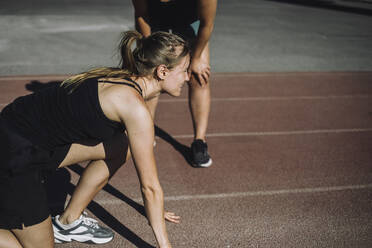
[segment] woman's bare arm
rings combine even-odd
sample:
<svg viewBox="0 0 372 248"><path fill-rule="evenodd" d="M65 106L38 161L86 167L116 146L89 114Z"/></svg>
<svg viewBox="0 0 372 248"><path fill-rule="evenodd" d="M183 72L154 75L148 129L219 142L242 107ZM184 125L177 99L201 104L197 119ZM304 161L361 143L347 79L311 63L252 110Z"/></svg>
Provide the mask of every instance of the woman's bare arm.
<svg viewBox="0 0 372 248"><path fill-rule="evenodd" d="M143 100L138 94L138 93L131 90L132 94L126 93L124 98L123 96L117 97L112 100L116 110L117 115L124 124L125 124L128 135L130 148L140 183L145 209L149 223L151 226L159 246L160 247L171 247L168 237L165 224L164 201L163 192L158 177L156 164L153 150L154 134L154 126L152 118Z"/></svg>
<svg viewBox="0 0 372 248"><path fill-rule="evenodd" d="M147 1L145 0L132 0L135 12L134 14L135 16L135 24L136 30L146 37L150 35L151 33L151 28L149 23L148 14L147 7L148 9Z"/></svg>

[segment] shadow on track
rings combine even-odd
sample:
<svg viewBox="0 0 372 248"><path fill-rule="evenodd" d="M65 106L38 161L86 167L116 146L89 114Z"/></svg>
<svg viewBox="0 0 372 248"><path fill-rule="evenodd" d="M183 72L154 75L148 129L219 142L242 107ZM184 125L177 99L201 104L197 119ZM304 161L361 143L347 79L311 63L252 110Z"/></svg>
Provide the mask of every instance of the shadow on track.
<svg viewBox="0 0 372 248"><path fill-rule="evenodd" d="M60 84L63 81L51 81L47 83L43 83L37 80L34 80L29 83L26 84L25 87L28 90L32 92L36 92L43 89L56 85Z"/></svg>
<svg viewBox="0 0 372 248"><path fill-rule="evenodd" d="M113 216L104 208L100 205L94 201L91 201L87 208L99 219L103 222L109 227L123 237L138 247L151 248L155 248L142 239ZM123 194L118 190L109 184L108 184L102 189L109 193L126 203L140 213L142 215L146 217L144 207ZM67 167L76 173L81 176L83 172L84 168L77 164ZM73 190L68 193L72 194Z"/></svg>
<svg viewBox="0 0 372 248"><path fill-rule="evenodd" d="M175 139L169 134L165 131L159 127L155 125L155 135L162 139L171 145L177 151L181 154L189 165L193 167L193 163L191 150L190 147L184 145L179 142Z"/></svg>

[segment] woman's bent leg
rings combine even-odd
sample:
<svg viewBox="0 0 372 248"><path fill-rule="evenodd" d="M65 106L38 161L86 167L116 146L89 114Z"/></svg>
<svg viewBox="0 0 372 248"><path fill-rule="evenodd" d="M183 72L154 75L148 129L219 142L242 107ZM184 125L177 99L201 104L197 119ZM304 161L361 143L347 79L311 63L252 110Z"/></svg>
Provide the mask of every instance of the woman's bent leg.
<svg viewBox="0 0 372 248"><path fill-rule="evenodd" d="M74 224L82 214L83 211L88 205L99 191L105 186L108 181L125 162L127 158L128 148L128 141L125 134L120 134L115 136L109 141L90 146L78 144L73 144L70 149L66 157L59 167L67 166L71 164L80 162L86 160L92 160L86 168L83 173L65 210L61 215L57 217L59 221L53 220L60 226ZM65 226L67 229L62 231L58 237L55 236L63 241L70 241L73 239L79 241L86 241L86 239L95 243L105 243L111 240L114 234L111 231L100 226L102 236L98 237L92 236L92 240L86 235L76 236L69 235L68 231L68 226ZM86 225L85 228L89 229L90 227Z"/></svg>
<svg viewBox="0 0 372 248"><path fill-rule="evenodd" d="M54 248L54 238L52 226L51 222L51 218L50 216L41 223L26 227L22 229L13 229L12 232L16 237L23 248L37 248L41 247L46 248Z"/></svg>
<svg viewBox="0 0 372 248"><path fill-rule="evenodd" d="M92 160L84 171L64 212L59 219L64 225L72 222L79 218L83 211L88 205L97 193L105 186L108 181L122 165L126 162L128 150L128 143L127 136L123 133L121 133L116 135L108 141L92 146L77 144L72 144L72 145L64 161L62 162L60 167L74 163L80 162L86 160Z"/></svg>
<svg viewBox="0 0 372 248"><path fill-rule="evenodd" d="M68 224L73 222L78 219L84 210L93 199L98 192L105 186L108 181L110 175L108 167L104 160L99 160L97 161L93 161L87 166L79 180L79 181L67 206L64 212L60 215L59 221L64 224Z"/></svg>

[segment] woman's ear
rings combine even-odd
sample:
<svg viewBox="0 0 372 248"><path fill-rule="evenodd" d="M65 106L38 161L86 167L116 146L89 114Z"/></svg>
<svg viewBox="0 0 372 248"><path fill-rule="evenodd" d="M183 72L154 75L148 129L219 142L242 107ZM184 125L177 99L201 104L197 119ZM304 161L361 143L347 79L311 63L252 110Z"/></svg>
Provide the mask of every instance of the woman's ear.
<svg viewBox="0 0 372 248"><path fill-rule="evenodd" d="M168 75L169 73L169 69L163 64L161 65L159 65L156 69L156 75L160 80L164 80Z"/></svg>

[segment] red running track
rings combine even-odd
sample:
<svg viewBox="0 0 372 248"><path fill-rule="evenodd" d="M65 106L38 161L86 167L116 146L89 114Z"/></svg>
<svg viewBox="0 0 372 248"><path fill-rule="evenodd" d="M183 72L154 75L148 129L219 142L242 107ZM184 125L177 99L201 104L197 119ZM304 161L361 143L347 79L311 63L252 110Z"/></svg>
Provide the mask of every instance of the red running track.
<svg viewBox="0 0 372 248"><path fill-rule="evenodd" d="M162 97L157 114L157 145L155 149L160 179L166 196L165 203L166 209L171 210L182 216L182 223L178 225L168 223L167 227L173 247L297 247L340 247L351 248L372 247L372 72L344 72L322 73L258 73L214 74L211 81L213 99L208 134L209 149L214 161L212 167L205 169L193 169L188 162L188 147L192 140L192 127L187 102L186 89L180 98ZM98 218L100 222L114 230L116 235L113 241L99 247L155 247L155 240L145 218L141 215L142 207L138 180L131 162L122 167L89 207L89 214ZM19 76L21 77L0 77L0 108L19 95L29 93L24 86L33 89L41 83L64 79L66 76ZM66 194L72 190L84 165L77 165L68 170L61 170L56 173L50 183L55 190L51 197L52 207L57 211L66 198ZM57 248L68 247L90 247L90 245L74 243L56 245ZM31 80L39 80L30 86Z"/></svg>

